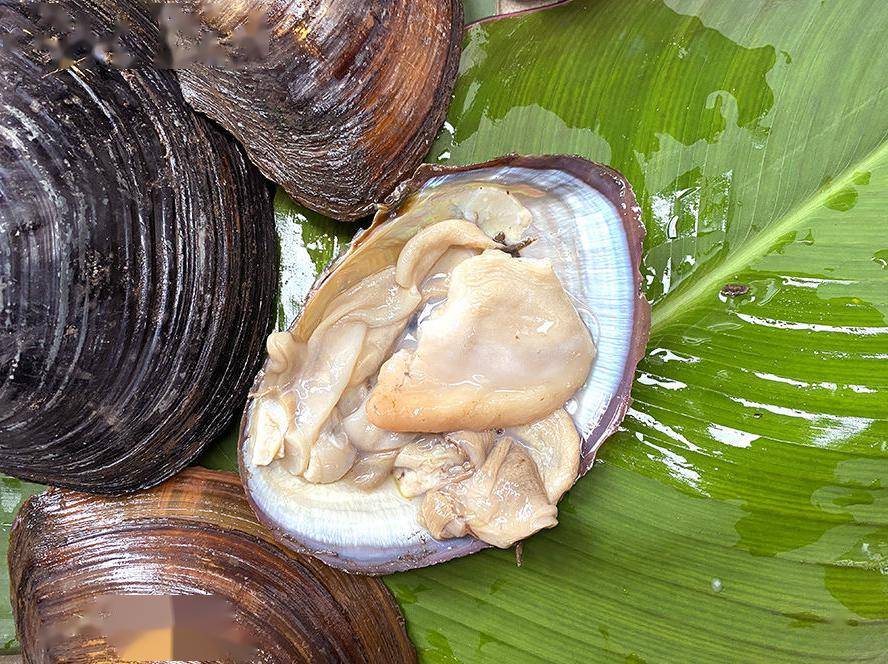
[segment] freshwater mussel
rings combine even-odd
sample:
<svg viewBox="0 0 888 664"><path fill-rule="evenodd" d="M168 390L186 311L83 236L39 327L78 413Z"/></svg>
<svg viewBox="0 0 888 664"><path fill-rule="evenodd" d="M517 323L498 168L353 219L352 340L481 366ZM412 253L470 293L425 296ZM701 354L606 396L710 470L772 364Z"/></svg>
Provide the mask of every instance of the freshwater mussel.
<svg viewBox="0 0 888 664"><path fill-rule="evenodd" d="M186 100L230 131L242 144L262 172L304 205L336 219L355 219L374 211L374 203L388 195L421 161L442 123L456 77L462 34L462 6L460 0L310 0L296 3L285 0L191 0L158 11Z"/></svg>
<svg viewBox="0 0 888 664"><path fill-rule="evenodd" d="M0 8L0 239L0 472L44 483L112 494L158 483L186 465L227 426L244 399L270 325L277 280L271 190L234 140L192 110L183 98L174 73L152 66L161 34L152 15L138 2L75 2L58 3L1 3Z"/></svg>
<svg viewBox="0 0 888 664"><path fill-rule="evenodd" d="M644 230L632 191L623 176L604 166L570 156L508 157L469 167L423 166L381 207L372 224L318 280L293 328L269 336L267 361L254 386L242 424L239 459L246 491L258 514L283 542L351 572L384 573L437 563L493 545L504 548L556 523L557 501L591 465L598 445L618 426L626 410L634 371L648 337L649 305L641 294L640 260Z"/></svg>
<svg viewBox="0 0 888 664"><path fill-rule="evenodd" d="M18 636L26 662L172 661L304 662L413 662L416 658L397 605L380 580L341 573L316 560L280 548L252 514L236 474L191 468L158 487L126 497L101 497L53 488L29 500L15 521L10 542L11 593Z"/></svg>

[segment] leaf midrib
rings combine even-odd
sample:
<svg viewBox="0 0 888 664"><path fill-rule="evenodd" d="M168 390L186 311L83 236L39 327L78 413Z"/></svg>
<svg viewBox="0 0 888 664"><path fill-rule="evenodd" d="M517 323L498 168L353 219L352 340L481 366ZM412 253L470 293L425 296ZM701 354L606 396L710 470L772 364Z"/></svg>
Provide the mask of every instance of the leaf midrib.
<svg viewBox="0 0 888 664"><path fill-rule="evenodd" d="M816 190L793 207L781 218L753 237L730 255L725 261L697 279L692 279L686 288L681 287L669 293L652 308L651 336L708 295L713 296L731 277L749 266L754 259L763 257L772 246L783 236L799 227L809 215L819 208L832 196L853 184L854 175L862 171L871 171L888 153L888 142L883 142L862 159L849 165L840 175L826 186Z"/></svg>

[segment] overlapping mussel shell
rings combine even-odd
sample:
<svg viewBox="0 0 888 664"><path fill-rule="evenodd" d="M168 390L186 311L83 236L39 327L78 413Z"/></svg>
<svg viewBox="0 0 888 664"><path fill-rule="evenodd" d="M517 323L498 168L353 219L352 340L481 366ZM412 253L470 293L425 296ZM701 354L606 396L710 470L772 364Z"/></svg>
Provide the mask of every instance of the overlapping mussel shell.
<svg viewBox="0 0 888 664"><path fill-rule="evenodd" d="M480 185L496 185L519 196L534 218L526 233L535 241L521 252L522 256L549 259L561 283L576 304L596 344L597 357L586 383L566 407L583 439L579 475L587 473L602 442L617 429L628 408L635 369L644 352L650 327L650 306L642 293L640 266L645 231L634 195L625 177L608 167L576 156L509 156L470 166L423 165L382 205L373 222L318 279L291 331L300 341L308 338L331 299L396 257L401 245L424 225L466 214L448 191L463 188L467 196ZM309 485L275 465L259 468L244 453L250 443L250 426L255 399L250 398L242 422L238 457L247 495L261 520L286 544L350 572L382 574L425 566L471 554L489 545L472 537L437 541L415 521L416 504L401 497L393 481L365 495L353 490L348 511L342 509L336 485ZM258 376L254 393L259 394L264 371Z"/></svg>
<svg viewBox="0 0 888 664"><path fill-rule="evenodd" d="M0 472L39 482L112 494L158 483L189 463L229 422L244 399L270 326L276 286L276 266L271 190L234 141L186 105L173 73L148 66L124 70L107 64L127 63L137 56L150 60L159 31L151 16L136 2L77 2L55 4L2 3L0 11L0 179Z"/></svg>
<svg viewBox="0 0 888 664"><path fill-rule="evenodd" d="M234 135L266 176L282 185L291 196L308 207L338 219L355 219L374 211L374 204L388 195L421 161L442 123L456 77L462 34L462 8L460 0L311 0L296 3L285 0L248 0L241 2L194 0L184 5L185 15L166 15L169 39L185 96L195 108L216 120Z"/></svg>
<svg viewBox="0 0 888 664"><path fill-rule="evenodd" d="M102 631L110 622L96 620L95 609L98 600L112 601L126 595L184 596L204 595L231 609L231 633L241 633L255 650L254 662L411 662L416 658L397 605L379 580L342 574L318 561L280 548L253 516L236 474L190 469L158 487L126 497L99 497L54 488L29 500L15 521L10 542L11 589L17 632L27 662L85 661L116 661L112 635ZM204 653L212 640L223 637L223 631L202 634ZM134 632L147 627L146 617L132 616ZM193 616L182 616L187 622L202 619Z"/></svg>

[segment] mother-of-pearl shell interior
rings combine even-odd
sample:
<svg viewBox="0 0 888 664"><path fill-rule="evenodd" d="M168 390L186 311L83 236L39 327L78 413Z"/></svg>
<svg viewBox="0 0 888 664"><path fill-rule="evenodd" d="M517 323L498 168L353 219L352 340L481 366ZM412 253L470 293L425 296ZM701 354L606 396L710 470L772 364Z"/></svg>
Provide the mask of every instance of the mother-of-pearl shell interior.
<svg viewBox="0 0 888 664"><path fill-rule="evenodd" d="M521 255L549 259L565 290L569 293L595 341L597 356L587 381L566 407L583 439L584 456L603 442L589 438L619 389L629 359L637 294L629 244L620 214L612 202L589 184L560 170L519 167L494 167L439 175L428 180L400 213L363 239L362 254L372 253L373 235L393 224L411 224L416 228L452 217L486 213L463 210L460 201L473 186L489 182L506 188L532 213L532 221L525 234L536 239ZM248 409L243 441L243 477L256 508L300 546L317 554L335 566L362 571L384 571L388 565L405 558L423 560L424 565L438 562L482 548L483 544L471 538L436 541L416 520L421 497L410 499L401 496L393 478L368 493L348 482L311 484L288 473L280 463L261 467L251 464L250 413ZM334 281L335 271L320 288Z"/></svg>

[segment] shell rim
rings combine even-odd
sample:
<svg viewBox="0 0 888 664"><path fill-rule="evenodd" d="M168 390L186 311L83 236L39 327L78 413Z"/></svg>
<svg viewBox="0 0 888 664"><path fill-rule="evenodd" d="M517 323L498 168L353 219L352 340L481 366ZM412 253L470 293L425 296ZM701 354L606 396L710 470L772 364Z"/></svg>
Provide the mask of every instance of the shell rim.
<svg viewBox="0 0 888 664"><path fill-rule="evenodd" d="M451 0L451 21L449 33L448 56L440 76L440 82L436 89L431 108L423 123L416 132L418 137L414 151L401 155L397 169L398 175L395 179L397 183L392 191L396 191L404 178L416 164L421 161L431 147L446 118L450 103L456 84L462 52L462 43L468 27L464 25L464 10L462 0ZM372 202L356 206L341 217L332 214L329 216L342 221L356 221L377 209L377 204Z"/></svg>

